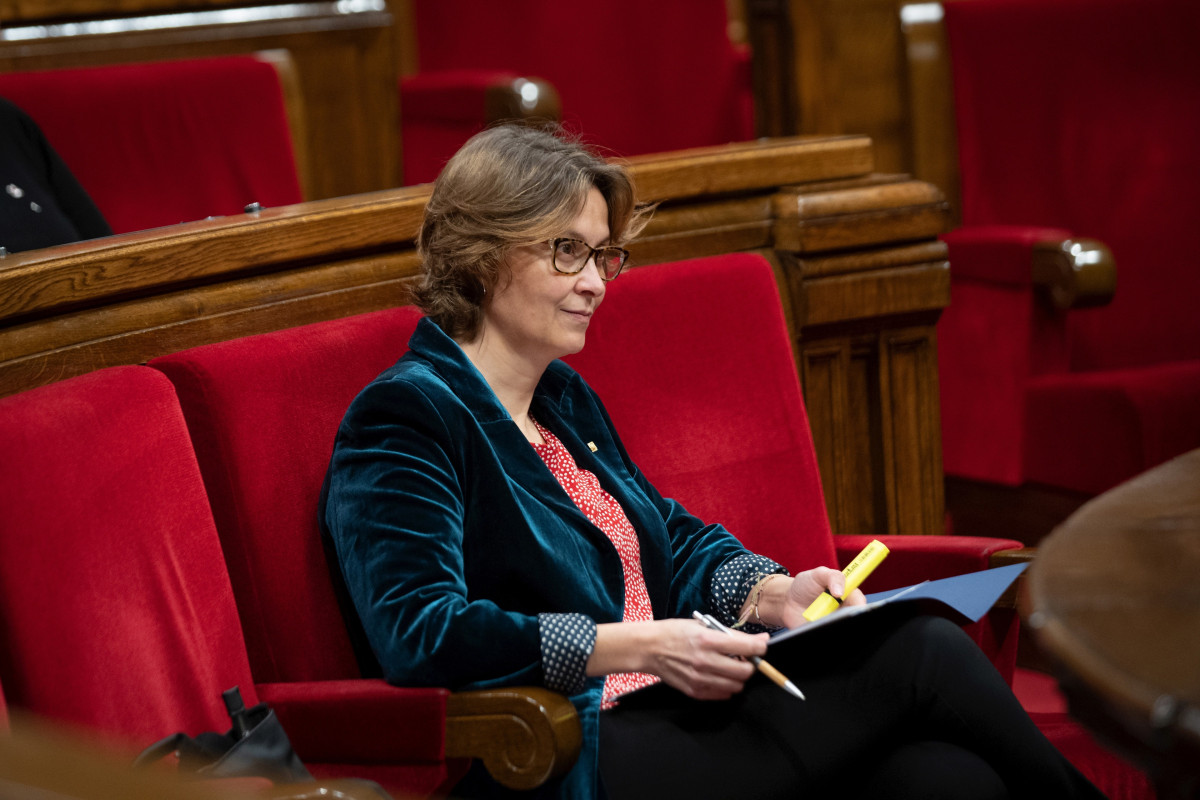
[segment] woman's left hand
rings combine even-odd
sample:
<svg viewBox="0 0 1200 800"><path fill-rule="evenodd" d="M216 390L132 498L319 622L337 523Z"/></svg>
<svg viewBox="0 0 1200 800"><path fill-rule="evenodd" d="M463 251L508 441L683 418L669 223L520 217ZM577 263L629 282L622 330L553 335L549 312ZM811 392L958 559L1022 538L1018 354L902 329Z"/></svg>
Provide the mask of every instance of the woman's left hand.
<svg viewBox="0 0 1200 800"><path fill-rule="evenodd" d="M834 598L842 598L845 585L845 577L841 571L826 567L818 567L798 574L787 587L780 610L781 624L790 628L806 624L807 620L803 617L803 613L823 591L828 591ZM858 589L854 589L843 601L845 605L861 605L866 603L864 594Z"/></svg>

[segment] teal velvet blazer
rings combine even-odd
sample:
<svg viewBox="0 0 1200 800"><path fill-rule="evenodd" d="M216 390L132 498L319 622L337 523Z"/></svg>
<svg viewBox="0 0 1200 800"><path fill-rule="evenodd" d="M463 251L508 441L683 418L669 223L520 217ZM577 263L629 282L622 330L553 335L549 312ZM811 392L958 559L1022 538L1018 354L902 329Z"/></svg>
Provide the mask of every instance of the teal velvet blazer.
<svg viewBox="0 0 1200 800"><path fill-rule="evenodd" d="M422 319L409 342L410 351L360 393L342 421L321 498L321 522L335 549L347 589L385 678L395 684L459 689L544 684L538 614L584 613L599 623L621 621L624 604L623 567L614 545L576 507L458 345L429 319ZM581 468L591 471L622 506L639 537L645 579L656 618L689 616L695 608L707 610L712 573L725 561L748 551L720 525L705 525L673 500L662 498L630 459L598 397L570 367L557 360L547 369L536 390L530 413L561 440ZM584 738L579 761L565 778L543 788L545 796L600 797L597 758L598 718L603 678L593 678L572 700L580 714Z"/></svg>

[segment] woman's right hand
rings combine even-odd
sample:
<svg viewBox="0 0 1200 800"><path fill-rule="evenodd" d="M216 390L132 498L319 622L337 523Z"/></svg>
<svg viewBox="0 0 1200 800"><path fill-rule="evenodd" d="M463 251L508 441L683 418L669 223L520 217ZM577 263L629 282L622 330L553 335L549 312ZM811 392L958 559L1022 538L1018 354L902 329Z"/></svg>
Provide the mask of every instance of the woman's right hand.
<svg viewBox="0 0 1200 800"><path fill-rule="evenodd" d="M643 672L652 674L691 697L698 699L726 699L740 691L756 669L752 663L740 659L766 654L768 635L764 634L753 635L735 631L733 635L711 630L696 620L668 619L649 622L610 623L598 625L595 647L587 665L587 673L592 676L605 675L614 672Z"/></svg>

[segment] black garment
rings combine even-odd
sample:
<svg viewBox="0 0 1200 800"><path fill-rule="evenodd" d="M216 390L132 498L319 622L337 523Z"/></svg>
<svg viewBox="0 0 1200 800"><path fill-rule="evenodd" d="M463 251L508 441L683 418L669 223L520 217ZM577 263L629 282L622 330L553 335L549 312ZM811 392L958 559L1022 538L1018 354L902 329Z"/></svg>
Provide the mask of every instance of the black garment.
<svg viewBox="0 0 1200 800"><path fill-rule="evenodd" d="M1103 796L1041 734L984 654L956 625L937 617L906 618L880 614L849 636L828 637L810 647L773 650L769 659L808 695L805 701L794 699L758 674L729 702L695 702L670 689L645 690L644 700L629 700L601 715L599 752L602 777L611 800L634 798L890 798L1099 798Z"/></svg>
<svg viewBox="0 0 1200 800"><path fill-rule="evenodd" d="M109 235L113 232L95 205L30 117L10 102L0 98L0 245L10 253Z"/></svg>

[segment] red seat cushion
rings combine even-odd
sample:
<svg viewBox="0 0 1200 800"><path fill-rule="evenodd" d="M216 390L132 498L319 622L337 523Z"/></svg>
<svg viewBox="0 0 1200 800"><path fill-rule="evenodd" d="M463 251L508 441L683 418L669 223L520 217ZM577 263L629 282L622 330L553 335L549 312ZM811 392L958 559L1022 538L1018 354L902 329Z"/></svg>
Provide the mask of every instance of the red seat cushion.
<svg viewBox="0 0 1200 800"><path fill-rule="evenodd" d="M192 734L229 728L220 692L238 684L248 704L256 701L231 588L187 430L170 383L155 370L133 366L107 369L0 400L0 628L0 681L9 704L61 721L104 732L138 749L180 729Z"/></svg>
<svg viewBox="0 0 1200 800"><path fill-rule="evenodd" d="M175 383L194 443L227 559L255 678L261 682L356 678L360 673L330 577L317 522L317 501L339 423L355 394L402 355L420 312L405 306L196 348L150 361Z"/></svg>
<svg viewBox="0 0 1200 800"><path fill-rule="evenodd" d="M282 91L274 66L251 56L228 57L4 74L0 76L0 93L26 111L38 124L117 234L219 215L241 214L248 203L257 202L269 207L302 201Z"/></svg>
<svg viewBox="0 0 1200 800"><path fill-rule="evenodd" d="M1157 795L1147 775L1113 753L1096 740L1086 729L1064 712L1032 712L1030 716L1041 731L1069 761L1100 789L1108 800L1151 800Z"/></svg>
<svg viewBox="0 0 1200 800"><path fill-rule="evenodd" d="M1192 361L1097 372L1039 376L1029 383L1024 472L1028 479L1096 495L1154 466L1200 446L1200 359Z"/></svg>

